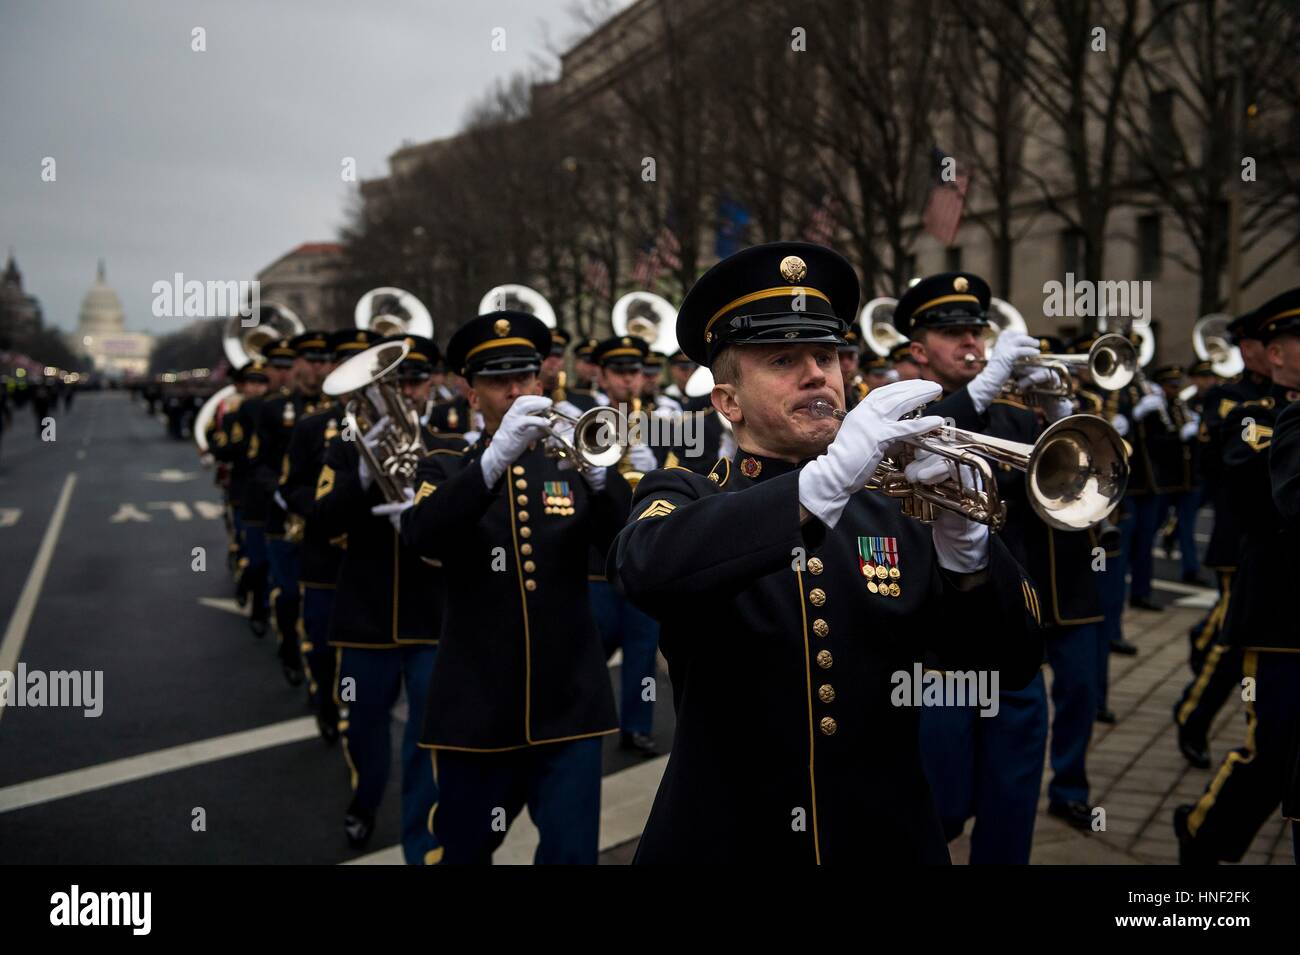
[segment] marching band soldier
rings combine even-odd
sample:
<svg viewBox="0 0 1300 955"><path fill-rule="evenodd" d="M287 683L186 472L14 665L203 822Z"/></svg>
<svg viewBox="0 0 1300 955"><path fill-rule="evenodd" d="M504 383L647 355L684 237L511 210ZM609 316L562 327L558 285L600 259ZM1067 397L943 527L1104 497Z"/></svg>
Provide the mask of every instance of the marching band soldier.
<svg viewBox="0 0 1300 955"><path fill-rule="evenodd" d="M299 614L298 584L299 570L298 538L301 530L297 522L287 523L288 512L283 497L279 495L279 484L288 467L287 450L291 434L298 419L313 412L321 397L320 388L332 356L324 332L305 331L288 342L294 354L291 368L290 387L281 394L265 399L258 411L255 453L250 449L253 465L250 479L268 499L264 529L272 585L270 599L278 637L278 653L283 674L291 686L298 686L304 681L297 629Z"/></svg>
<svg viewBox="0 0 1300 955"><path fill-rule="evenodd" d="M1289 528L1300 528L1300 402L1292 402L1278 413L1270 454L1271 483L1274 503ZM1283 759L1285 787L1281 814L1292 821L1293 857L1300 861L1300 731L1292 735L1291 754Z"/></svg>
<svg viewBox="0 0 1300 955"><path fill-rule="evenodd" d="M921 713L922 754L948 838L957 837L970 816L976 819L971 842L971 863L1027 864L1030 857L1044 753L1048 738L1046 689L1040 672L1026 688L1003 690L996 717L982 717L970 710L943 707ZM1052 780L1049 786L1049 812L1080 829L1091 824L1085 758L1095 716L1099 603L1091 573L1091 541L1087 533L1062 533L1046 526L1030 506L1023 474L1004 465L996 473L999 495L1007 506L1007 521L999 536L1024 567L1033 567L1048 658L1052 668L1055 717L1051 735ZM946 273L919 281L901 296L893 318L899 332L909 337L922 378L940 383L946 396L926 410L952 419L960 428L1032 445L1043 429L1037 416L1021 399L1031 390L1053 380L1045 369L1017 366L1017 361L1041 354L1045 344L1035 337L1012 331L1002 333L986 363L982 338L992 292L985 281L971 273ZM1053 422L1073 411L1068 399L1043 400L1044 417Z"/></svg>
<svg viewBox="0 0 1300 955"><path fill-rule="evenodd" d="M365 847L373 832L375 816L387 784L391 754L392 709L404 689L409 710L401 743L401 843L407 864L434 864L441 860L442 849L429 827L439 799L433 770L418 749L419 732L436 655L443 610L444 588L442 568L402 543L393 522L383 512L390 507L357 443L373 448L387 425L378 422L365 434L330 442L317 484L313 517L331 539L346 534L346 547L337 578L328 640L336 650L335 702L340 708L339 730L351 774L353 795L344 818L344 831L352 848ZM411 407L422 408L432 387L432 363L438 354L434 343L422 337L399 335L387 340L408 342L412 347L397 370L398 388ZM459 450L464 442L422 429L422 442L432 456Z"/></svg>
<svg viewBox="0 0 1300 955"><path fill-rule="evenodd" d="M248 473L243 494L244 543L248 564L244 569L250 600L249 628L259 638L266 634L270 613L269 588L269 561L266 526L273 503L274 486L255 477L260 451L260 431L262 408L265 403L288 394L288 383L297 353L287 339L280 339L265 350L268 387L264 396L242 402L237 413L238 428L247 438ZM286 659L285 669L286 679L293 675Z"/></svg>
<svg viewBox="0 0 1300 955"><path fill-rule="evenodd" d="M468 386L461 377L455 375L454 382L456 393L455 397L448 401L436 403L430 411L428 425L432 433L453 437L461 437L474 426L468 396Z"/></svg>
<svg viewBox="0 0 1300 955"><path fill-rule="evenodd" d="M688 357L679 347L668 359L668 366L670 382L664 390L664 394L675 400L685 408L688 403L687 396L685 392L686 385L699 366Z"/></svg>
<svg viewBox="0 0 1300 955"><path fill-rule="evenodd" d="M342 537L331 540L319 519L314 518L316 494L328 444L338 439L344 426L344 403L327 397L322 399L324 407L300 419L293 430L286 454L290 465L279 489L289 511L303 522L300 551L298 636L310 701L321 737L331 743L338 737L338 709L334 700L335 674L335 654L327 639L334 598L334 592L346 542ZM327 345L334 359L328 370L375 343L381 337L368 330L346 329L329 333Z"/></svg>
<svg viewBox="0 0 1300 955"><path fill-rule="evenodd" d="M1236 406L1265 398L1272 386L1263 333L1255 319L1262 313L1255 311L1236 317L1227 330L1240 351L1245 369L1241 376L1210 388L1205 394L1198 438L1200 471L1215 514L1203 564L1216 572L1220 596L1214 608L1189 634L1191 642L1190 661L1194 675L1174 707L1179 751L1194 768L1208 769L1211 763L1208 735L1213 719L1242 680L1242 649L1223 638L1243 537L1238 512L1241 506L1224 474L1225 418Z"/></svg>
<svg viewBox="0 0 1300 955"><path fill-rule="evenodd" d="M232 382L236 387L240 403L214 420L215 427L209 438L210 454L228 470L226 493L236 551L235 570L237 595L241 606L248 600L253 582L247 570L249 562L245 537L245 517L244 502L251 464L247 451L251 435L246 429L240 414L243 404L260 399L266 392L269 382L266 366L259 362L251 362L232 373Z"/></svg>
<svg viewBox="0 0 1300 955"><path fill-rule="evenodd" d="M837 353L842 379L845 384L845 393L846 409L850 410L865 397L868 389L860 369L861 338L856 321L853 321L837 345Z"/></svg>
<svg viewBox="0 0 1300 955"><path fill-rule="evenodd" d="M1275 423L1300 402L1300 287L1275 297L1257 310L1249 321L1264 346L1273 385L1263 397L1241 402L1227 412L1222 429L1224 480L1237 503L1243 540L1224 629L1226 638L1241 649L1247 717L1246 738L1241 747L1229 753L1197 804L1178 807L1173 820L1182 864L1208 864L1241 859L1260 827L1284 800L1292 804L1297 741L1300 733L1300 620L1283 597L1292 585L1291 569L1300 537L1294 506L1295 461L1293 440L1284 445L1279 458L1269 461Z"/></svg>
<svg viewBox="0 0 1300 955"><path fill-rule="evenodd" d="M653 471L638 486L632 516L610 555L610 575L632 601L662 622L662 649L670 667L678 723L673 749L637 854L637 862L948 862L945 842L921 764L915 714L897 687L931 649L950 667L998 670L1004 687L1021 688L1035 678L1043 650L1034 617L1037 595L1004 545L965 516L941 509L932 529L901 514L897 501L864 486L894 441L942 425L940 417L905 418L941 391L931 382L902 382L873 391L840 424L811 412L814 400L845 404L835 347L856 312L860 284L849 263L829 249L798 241L754 246L725 259L700 278L682 303L677 332L685 352L714 371L713 402L734 426L739 449L735 461L720 460L707 479L679 467ZM908 467L912 480L928 482L951 476L944 459L921 457ZM749 714L746 734L734 733L737 713ZM749 784L757 766L763 785Z"/></svg>
<svg viewBox="0 0 1300 955"><path fill-rule="evenodd" d="M552 341L550 350L543 359L539 376L543 387L543 393L557 402L566 400L567 390L561 377L565 354L572 337L568 331L558 328L551 328Z"/></svg>
<svg viewBox="0 0 1300 955"><path fill-rule="evenodd" d="M653 736L654 693L659 627L656 621L628 602L606 579L606 546L594 546L590 549L588 574L592 608L607 659L618 649L622 649L620 711L620 747L648 758L659 754ZM614 406L630 415L641 395L640 380L650 349L644 340L635 336L614 336L599 343L593 353L593 362L599 367L600 388ZM633 443L617 467L633 490L643 475L659 466L658 455L644 440ZM647 406L641 404L642 421L648 421ZM626 511L618 516L620 526L627 516Z"/></svg>
<svg viewBox="0 0 1300 955"><path fill-rule="evenodd" d="M487 863L525 802L540 833L538 863L596 863L598 847L602 736L618 732L610 683L592 616L585 570L589 546L607 547L627 511L629 491L615 468L565 470L540 443L552 431L537 371L550 345L549 329L531 313L500 311L472 318L453 335L448 346L448 364L468 378L474 408L484 415L484 431L466 453L433 453L425 459L418 474L414 503L400 516L403 541L417 553L446 563L447 604L421 744L432 749L441 798L432 822L448 863Z"/></svg>
<svg viewBox="0 0 1300 955"><path fill-rule="evenodd" d="M1183 583L1205 585L1198 573L1199 564L1194 534L1199 501L1194 482L1194 456L1199 423L1179 397L1183 380L1183 369L1175 364L1154 368L1148 377L1160 390L1165 400L1169 424L1152 443L1153 461L1161 471L1157 523L1164 526L1172 509L1180 546L1180 558ZM1164 535L1170 539L1175 528L1171 527Z"/></svg>

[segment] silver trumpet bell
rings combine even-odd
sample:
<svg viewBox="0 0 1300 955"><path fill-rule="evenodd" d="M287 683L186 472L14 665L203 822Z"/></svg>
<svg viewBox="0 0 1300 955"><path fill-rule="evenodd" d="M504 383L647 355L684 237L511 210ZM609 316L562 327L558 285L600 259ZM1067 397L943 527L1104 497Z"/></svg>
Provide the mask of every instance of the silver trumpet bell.
<svg viewBox="0 0 1300 955"><path fill-rule="evenodd" d="M597 406L576 417L552 408L545 413L552 423L552 430L546 441L545 448L547 455L553 458L570 461L578 471L612 466L618 462L626 448L619 441L620 434L625 434L624 415L611 406Z"/></svg>

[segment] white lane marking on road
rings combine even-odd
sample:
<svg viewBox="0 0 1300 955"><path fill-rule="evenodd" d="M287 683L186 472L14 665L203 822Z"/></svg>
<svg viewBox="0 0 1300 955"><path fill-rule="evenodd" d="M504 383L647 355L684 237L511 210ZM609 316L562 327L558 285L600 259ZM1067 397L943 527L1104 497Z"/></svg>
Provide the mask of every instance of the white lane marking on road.
<svg viewBox="0 0 1300 955"><path fill-rule="evenodd" d="M1217 594L1213 592L1208 592L1203 594L1191 595L1179 598L1173 602L1173 607L1193 609L1208 609L1216 605L1218 598Z"/></svg>
<svg viewBox="0 0 1300 955"><path fill-rule="evenodd" d="M0 646L0 671L14 672L16 668L39 597L67 511L69 501L77 480L76 472L68 474L26 581L10 619ZM5 699L0 696L0 717L4 713Z"/></svg>
<svg viewBox="0 0 1300 955"><path fill-rule="evenodd" d="M17 784L0 789L0 812L8 812L153 776L312 738L318 733L314 718L302 717L245 731L215 737Z"/></svg>
<svg viewBox="0 0 1300 955"><path fill-rule="evenodd" d="M599 851L605 851L638 837L643 831L669 757L661 756L654 759L603 777L602 783ZM513 822L500 849L493 855L494 864L531 865L539 840L537 830L525 808ZM343 863L354 865L402 865L404 861L400 845L395 845Z"/></svg>
<svg viewBox="0 0 1300 955"><path fill-rule="evenodd" d="M0 528L10 527L15 525L21 517L22 512L21 508L6 508L0 508Z"/></svg>
<svg viewBox="0 0 1300 955"><path fill-rule="evenodd" d="M1202 587L1156 578L1152 579L1152 588L1187 595L1213 595L1217 598L1217 591L1213 588Z"/></svg>
<svg viewBox="0 0 1300 955"><path fill-rule="evenodd" d="M229 612L238 615L242 616L246 613L233 598L222 598L202 597L197 599L201 605Z"/></svg>

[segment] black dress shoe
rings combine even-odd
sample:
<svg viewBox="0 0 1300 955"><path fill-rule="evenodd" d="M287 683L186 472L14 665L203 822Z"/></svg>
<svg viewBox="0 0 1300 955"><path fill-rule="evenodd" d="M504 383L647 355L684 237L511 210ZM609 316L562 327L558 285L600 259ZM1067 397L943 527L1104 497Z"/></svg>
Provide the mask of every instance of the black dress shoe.
<svg viewBox="0 0 1300 955"><path fill-rule="evenodd" d="M282 674L291 687L297 687L303 684L304 677L304 673L302 669L293 667L287 664L282 664Z"/></svg>
<svg viewBox="0 0 1300 955"><path fill-rule="evenodd" d="M620 749L636 751L644 758L659 756L659 751L652 736L640 733L629 733L625 732L621 734Z"/></svg>
<svg viewBox="0 0 1300 955"><path fill-rule="evenodd" d="M1219 861L1197 844L1197 840L1188 832L1187 821L1195 807L1187 803L1176 808L1173 819L1175 832L1179 845L1179 864L1185 866L1202 866L1217 865Z"/></svg>
<svg viewBox="0 0 1300 955"><path fill-rule="evenodd" d="M1129 605L1131 608L1152 611L1161 611L1164 609L1148 597L1134 597L1129 599Z"/></svg>
<svg viewBox="0 0 1300 955"><path fill-rule="evenodd" d="M365 847L369 841L374 829L374 815L358 807L354 804L349 807L344 820L344 828L350 848L361 849Z"/></svg>
<svg viewBox="0 0 1300 955"><path fill-rule="evenodd" d="M1090 808L1082 802L1076 801L1059 801L1049 803L1049 814L1061 819L1072 827L1084 831L1091 831L1092 814Z"/></svg>
<svg viewBox="0 0 1300 955"><path fill-rule="evenodd" d="M337 719L337 712L330 714L323 712L317 712L315 717L319 735L327 744L332 745L337 741L339 734Z"/></svg>
<svg viewBox="0 0 1300 955"><path fill-rule="evenodd" d="M1106 724L1115 724L1117 721L1117 717L1113 710L1108 708L1104 708L1097 711L1095 718L1095 722Z"/></svg>
<svg viewBox="0 0 1300 955"><path fill-rule="evenodd" d="M250 629L255 637L260 638L264 637L268 628L268 617L250 617L248 622Z"/></svg>
<svg viewBox="0 0 1300 955"><path fill-rule="evenodd" d="M1112 640L1110 643L1110 652L1116 654L1130 656L1137 654L1138 648L1132 643L1122 638L1118 640Z"/></svg>

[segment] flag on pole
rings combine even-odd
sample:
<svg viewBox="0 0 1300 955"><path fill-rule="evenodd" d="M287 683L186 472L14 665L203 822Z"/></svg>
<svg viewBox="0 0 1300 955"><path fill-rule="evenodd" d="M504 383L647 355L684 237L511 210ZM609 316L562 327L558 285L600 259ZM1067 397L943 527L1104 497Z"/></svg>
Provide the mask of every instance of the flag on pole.
<svg viewBox="0 0 1300 955"><path fill-rule="evenodd" d="M610 276L609 271L604 261L596 258L588 257L584 267L584 279L588 287L599 296L606 299L610 297Z"/></svg>
<svg viewBox="0 0 1300 955"><path fill-rule="evenodd" d="M944 178L947 156L938 146L931 148L935 167L934 179L922 218L924 228L946 247L952 245L959 230L970 183L969 175L959 172L950 180Z"/></svg>

